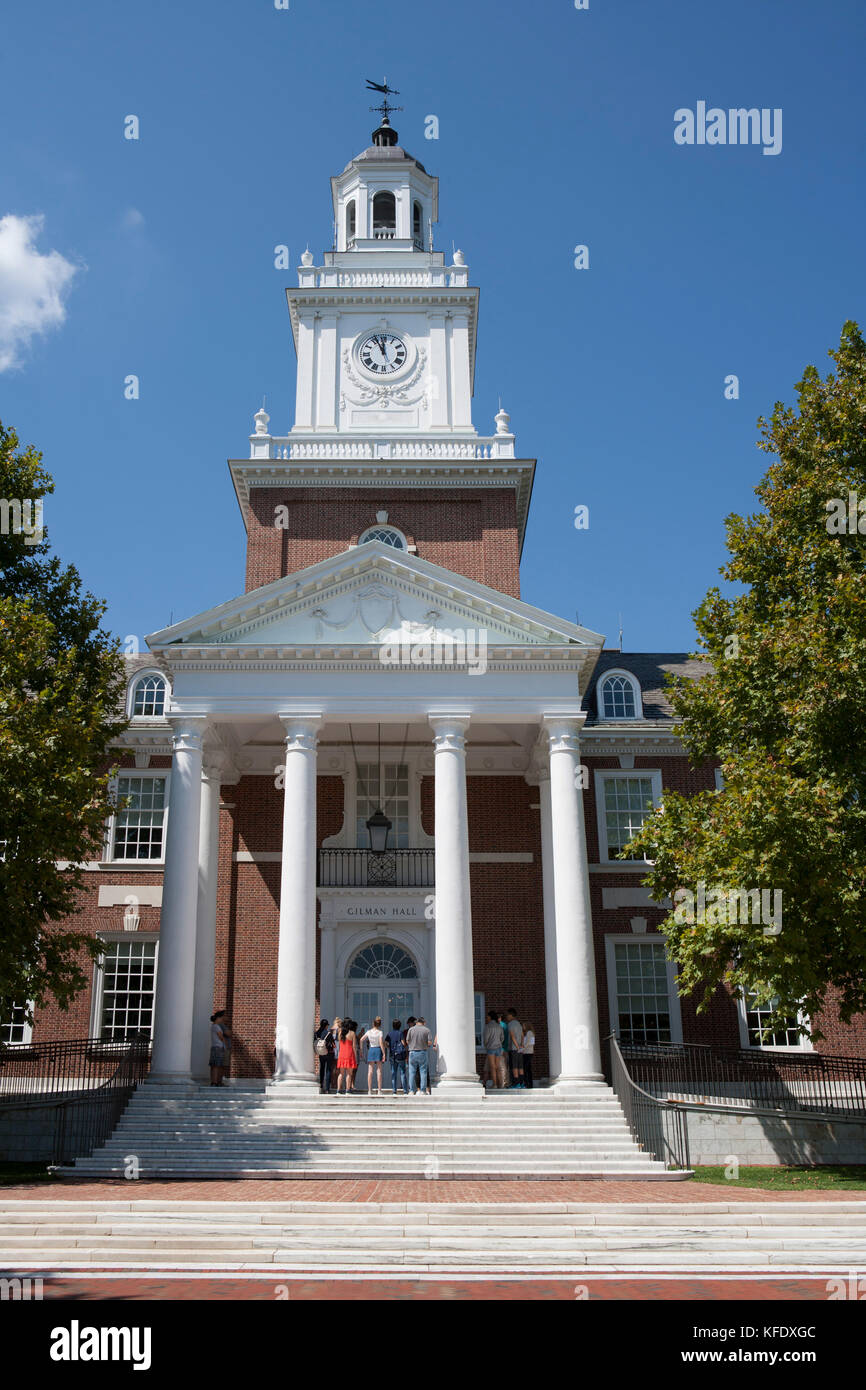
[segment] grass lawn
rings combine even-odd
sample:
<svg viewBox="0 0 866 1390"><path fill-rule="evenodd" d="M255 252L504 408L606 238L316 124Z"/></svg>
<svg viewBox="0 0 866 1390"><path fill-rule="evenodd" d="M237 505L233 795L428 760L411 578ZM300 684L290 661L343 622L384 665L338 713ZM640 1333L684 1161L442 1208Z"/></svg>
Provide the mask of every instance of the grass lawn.
<svg viewBox="0 0 866 1390"><path fill-rule="evenodd" d="M5 1161L0 1163L0 1186L18 1184L26 1182L52 1181L54 1176L48 1171L47 1163L37 1162L17 1162Z"/></svg>
<svg viewBox="0 0 866 1390"><path fill-rule="evenodd" d="M741 1188L755 1188L776 1191L815 1190L839 1190L866 1191L866 1165L837 1166L833 1165L817 1165L813 1167L773 1167L741 1166L737 1180L725 1178L725 1169L721 1166L702 1166L695 1169L694 1181Z"/></svg>

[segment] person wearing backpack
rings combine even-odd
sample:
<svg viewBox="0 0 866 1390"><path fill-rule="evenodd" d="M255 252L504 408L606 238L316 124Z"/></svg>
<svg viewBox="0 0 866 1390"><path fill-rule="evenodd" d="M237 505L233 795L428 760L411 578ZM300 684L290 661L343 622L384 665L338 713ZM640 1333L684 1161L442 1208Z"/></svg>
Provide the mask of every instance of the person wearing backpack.
<svg viewBox="0 0 866 1390"><path fill-rule="evenodd" d="M387 1054L390 1061L394 1096L398 1095L398 1079L402 1084L402 1091L403 1095L408 1095L407 1069L407 1051L400 1019L392 1020L392 1028L386 1036L386 1044Z"/></svg>
<svg viewBox="0 0 866 1390"><path fill-rule="evenodd" d="M319 1069L319 1088L321 1093L328 1094L330 1090L335 1057L335 1049L333 1033L327 1019L322 1019L321 1023L314 1036L314 1047Z"/></svg>

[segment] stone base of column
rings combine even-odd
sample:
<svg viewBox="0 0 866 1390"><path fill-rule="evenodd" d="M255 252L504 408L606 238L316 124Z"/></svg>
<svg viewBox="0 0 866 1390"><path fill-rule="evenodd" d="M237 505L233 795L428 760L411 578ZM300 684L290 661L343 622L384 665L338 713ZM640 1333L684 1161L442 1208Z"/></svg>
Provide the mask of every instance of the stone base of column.
<svg viewBox="0 0 866 1390"><path fill-rule="evenodd" d="M563 1074L551 1081L548 1090L556 1094L565 1096L585 1094L588 1089L593 1089L603 1086L607 1089L607 1083L603 1073L588 1073L577 1075L567 1075Z"/></svg>
<svg viewBox="0 0 866 1390"><path fill-rule="evenodd" d="M267 1083L266 1090L268 1094L277 1093L283 1095L289 1094L303 1096L319 1093L319 1080L313 1073L299 1073L287 1075L276 1075Z"/></svg>
<svg viewBox="0 0 866 1390"><path fill-rule="evenodd" d="M142 1085L153 1085L185 1087L190 1090L196 1087L197 1083L189 1073L162 1073L150 1071L143 1081Z"/></svg>
<svg viewBox="0 0 866 1390"><path fill-rule="evenodd" d="M443 1074L432 1088L431 1097L443 1100L475 1100L483 1097L484 1091L478 1076L470 1074Z"/></svg>

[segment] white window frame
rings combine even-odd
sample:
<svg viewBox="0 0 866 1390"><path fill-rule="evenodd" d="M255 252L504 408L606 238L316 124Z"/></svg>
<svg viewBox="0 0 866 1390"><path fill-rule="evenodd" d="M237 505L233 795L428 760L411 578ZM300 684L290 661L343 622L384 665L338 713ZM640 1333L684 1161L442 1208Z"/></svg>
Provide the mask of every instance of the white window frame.
<svg viewBox="0 0 866 1390"><path fill-rule="evenodd" d="M640 685L633 673L623 668L615 668L604 671L597 681L596 700L598 719L606 723L628 723L643 719L642 697ZM634 715L626 716L609 716L604 713L604 686L607 681L616 677L627 679L631 685L634 699L635 709Z"/></svg>
<svg viewBox="0 0 866 1390"><path fill-rule="evenodd" d="M435 848L435 838L424 831L422 823L421 804L421 786L423 778L432 774L423 765L428 750L406 748L402 761L409 767L409 800L410 848L417 849ZM368 844L358 847L355 843L355 832L357 797L357 770L350 751L346 771L342 774L344 790L342 827L337 833L324 839L320 848L350 849L369 848ZM359 765L375 763L379 756L377 745L357 745L355 752ZM400 763L401 759L396 752L389 750L387 756L382 756L382 762Z"/></svg>
<svg viewBox="0 0 866 1390"><path fill-rule="evenodd" d="M99 1040L99 1045L107 1050L121 1046L118 1042L100 1039L103 1009L105 972L104 967L105 955L104 950L94 963L93 983L91 1000L90 1037ZM102 946L114 945L119 942L140 940L155 943L154 966L154 1023L155 1021L155 1007L159 976L160 941L158 932L147 932L103 931L97 935ZM150 1037L153 1041L153 1023L152 1023Z"/></svg>
<svg viewBox="0 0 866 1390"><path fill-rule="evenodd" d="M32 1041L33 1025L26 1022L23 1025L23 1036L21 1042L17 1043L9 1043L5 1044L6 1047L29 1046ZM32 1009L32 1000L26 1007ZM9 1026L6 1024L2 1024L3 1027Z"/></svg>
<svg viewBox="0 0 866 1390"><path fill-rule="evenodd" d="M359 535L358 546L366 543L367 539L372 533L383 531L390 532L401 538L402 547L390 547L399 553L401 548L404 553L409 551L408 537L399 528L389 523L377 523L368 527Z"/></svg>
<svg viewBox="0 0 866 1390"><path fill-rule="evenodd" d="M114 844L117 820L117 814L113 811L108 818L104 848L103 862L108 865L117 866L134 866L141 870L150 869L163 869L165 862L165 849L170 809L170 793L171 772L169 768L144 769L127 768L120 770L112 780L110 791L113 800L117 800L119 779L125 777L152 778L163 778L166 784L163 823L162 854L159 859L126 858L114 857Z"/></svg>
<svg viewBox="0 0 866 1390"><path fill-rule="evenodd" d="M605 933L605 947L610 1028L619 1040L619 1016L617 990L615 945L653 944L664 948L666 938L660 933L631 933ZM680 999L677 988L677 963L666 958L671 1039L671 1043L683 1043Z"/></svg>
<svg viewBox="0 0 866 1390"><path fill-rule="evenodd" d="M605 782L615 779L647 779L651 781L653 803L656 808L662 803L662 774L660 769L634 768L630 769L597 769L594 774L594 783L598 837L599 864L614 865L621 869L625 866L650 862L644 859L621 860L608 857L606 814Z"/></svg>
<svg viewBox="0 0 866 1390"><path fill-rule="evenodd" d="M127 690L126 712L129 719L146 725L156 723L162 724L165 720L165 714L169 706L171 697L171 685L165 673L157 667L150 668L146 667L137 670L129 680ZM140 681L155 677L163 681L165 689L164 711L162 715L137 715L133 713L135 694L136 689Z"/></svg>
<svg viewBox="0 0 866 1390"><path fill-rule="evenodd" d="M799 1043L779 1045L772 1043L760 1043L752 1042L749 1035L747 1001L743 998L737 998L736 1003L741 1046L744 1050L762 1052L798 1053L815 1051L811 1036L805 1037L801 1035ZM802 1011L798 1011L797 1021L809 1027L809 1019Z"/></svg>

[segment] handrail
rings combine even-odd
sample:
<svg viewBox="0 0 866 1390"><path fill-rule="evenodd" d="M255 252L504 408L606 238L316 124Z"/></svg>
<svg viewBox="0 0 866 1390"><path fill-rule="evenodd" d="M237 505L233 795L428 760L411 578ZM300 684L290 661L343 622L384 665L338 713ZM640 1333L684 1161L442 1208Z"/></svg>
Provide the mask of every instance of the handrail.
<svg viewBox="0 0 866 1390"><path fill-rule="evenodd" d="M671 1043L643 1044L622 1044L622 1054L630 1076L655 1098L686 1103L709 1103L741 1110L770 1109L786 1113L805 1112L859 1117L866 1113L866 1059L854 1056L832 1056L810 1052L758 1051L693 1044Z"/></svg>
<svg viewBox="0 0 866 1390"><path fill-rule="evenodd" d="M629 1071L614 1033L607 1038L610 1048L611 1082L633 1136L643 1150L664 1163L668 1169L689 1170L690 1164L687 1118L685 1112L676 1106L653 1096L635 1083Z"/></svg>

